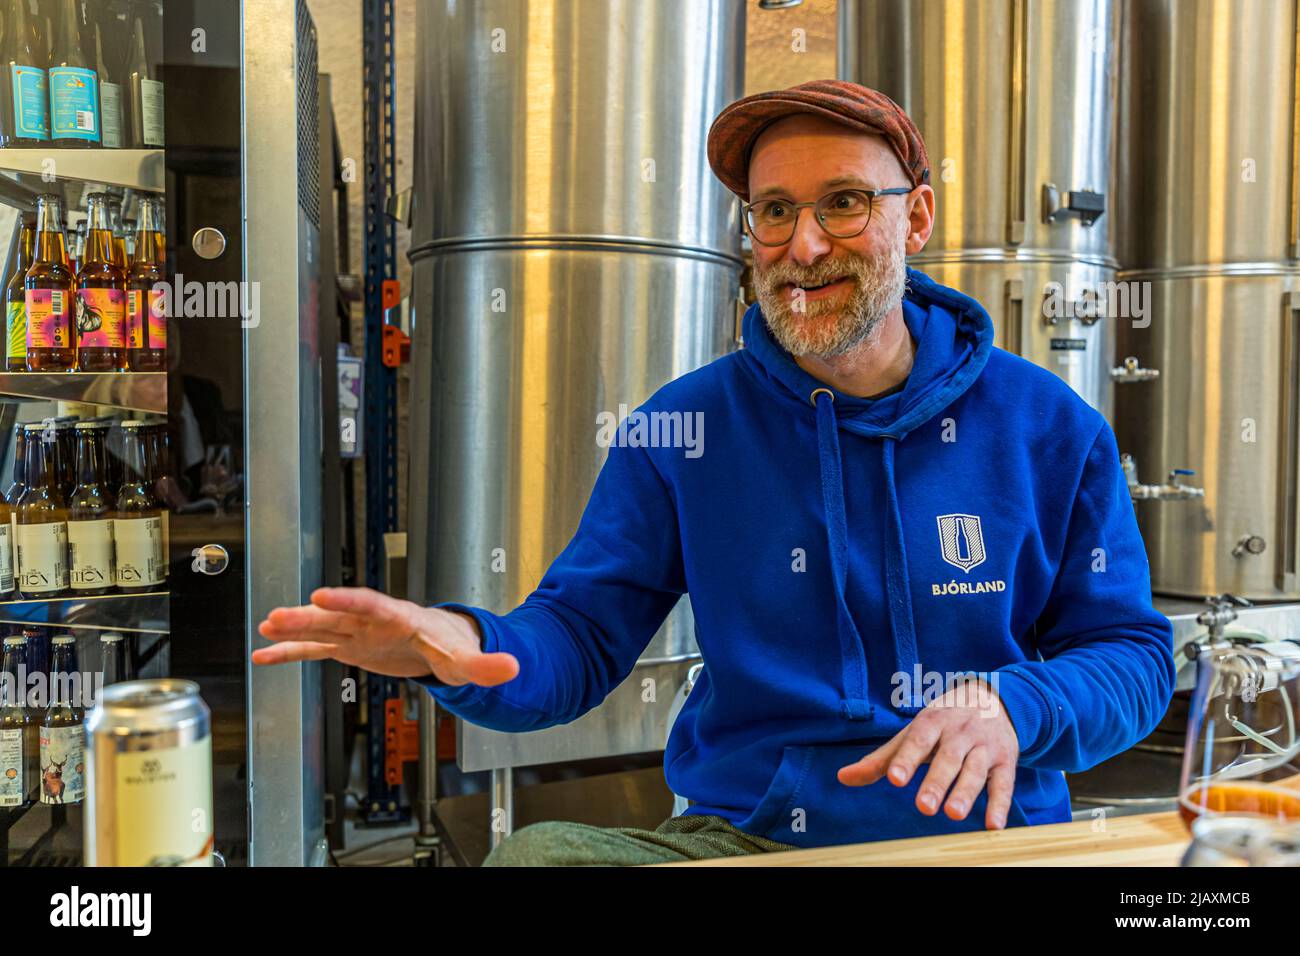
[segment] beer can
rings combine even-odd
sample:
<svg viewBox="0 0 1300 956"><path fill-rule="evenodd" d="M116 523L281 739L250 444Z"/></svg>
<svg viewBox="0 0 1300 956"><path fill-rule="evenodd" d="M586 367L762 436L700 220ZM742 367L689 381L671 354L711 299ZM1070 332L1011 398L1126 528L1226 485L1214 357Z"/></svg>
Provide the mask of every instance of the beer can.
<svg viewBox="0 0 1300 956"><path fill-rule="evenodd" d="M210 714L194 682L175 679L123 681L106 687L86 721L87 759L85 810L85 864L91 866L213 866L212 769Z"/></svg>

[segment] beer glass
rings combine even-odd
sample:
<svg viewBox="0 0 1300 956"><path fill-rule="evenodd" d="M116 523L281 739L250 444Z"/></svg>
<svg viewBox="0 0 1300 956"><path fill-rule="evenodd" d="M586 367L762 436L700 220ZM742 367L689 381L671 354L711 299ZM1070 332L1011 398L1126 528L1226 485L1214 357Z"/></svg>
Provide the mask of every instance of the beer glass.
<svg viewBox="0 0 1300 956"><path fill-rule="evenodd" d="M1179 811L1189 830L1198 818L1221 815L1246 815L1284 821L1300 821L1300 717L1300 645L1286 642L1244 645L1221 643L1203 647L1197 657L1197 679L1190 710L1179 791Z"/></svg>

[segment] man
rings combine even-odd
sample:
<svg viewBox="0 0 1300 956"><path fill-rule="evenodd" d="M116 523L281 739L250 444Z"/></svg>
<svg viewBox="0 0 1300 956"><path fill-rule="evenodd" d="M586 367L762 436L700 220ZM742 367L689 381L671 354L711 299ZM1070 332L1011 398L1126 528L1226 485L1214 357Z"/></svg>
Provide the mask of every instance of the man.
<svg viewBox="0 0 1300 956"><path fill-rule="evenodd" d="M922 250L935 223L925 147L912 121L888 97L854 84L823 81L743 99L721 112L709 134L713 171L747 203L758 303L744 316L744 348L660 388L642 411L702 413L708 430L707 454L615 444L574 537L524 604L505 616L453 603L427 609L362 589L318 590L307 607L274 610L260 630L276 644L253 653L257 664L327 657L425 683L443 706L464 719L503 731L529 731L577 719L618 686L680 595L689 592L705 669L672 730L665 758L666 782L693 805L653 831L552 822L525 827L501 843L487 864L658 862L1069 820L1065 771L1085 770L1146 736L1167 709L1174 678L1171 624L1151 607L1148 567L1110 426L1055 375L992 346L992 322L978 303L905 267L904 256Z"/></svg>

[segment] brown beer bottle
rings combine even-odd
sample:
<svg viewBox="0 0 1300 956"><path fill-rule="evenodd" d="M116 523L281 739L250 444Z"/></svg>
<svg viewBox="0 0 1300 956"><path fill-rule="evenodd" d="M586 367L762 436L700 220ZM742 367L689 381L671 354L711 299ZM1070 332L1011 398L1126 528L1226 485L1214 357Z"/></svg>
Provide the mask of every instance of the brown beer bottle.
<svg viewBox="0 0 1300 956"><path fill-rule="evenodd" d="M160 206L153 197L141 197L133 260L127 275L126 285L128 298L127 345L127 366L133 371L166 371L168 317L166 295L154 288L165 281L165 246Z"/></svg>
<svg viewBox="0 0 1300 956"><path fill-rule="evenodd" d="M164 578L164 562L161 509L149 482L144 421L126 420L121 423L125 479L117 493L116 508L114 512L114 533L116 548L116 585L124 592L148 591L160 585Z"/></svg>
<svg viewBox="0 0 1300 956"><path fill-rule="evenodd" d="M16 507L16 562L21 594L27 598L47 598L60 595L68 588L67 549L67 509L54 475L54 430L42 422L25 425L26 487Z"/></svg>
<svg viewBox="0 0 1300 956"><path fill-rule="evenodd" d="M5 501L8 506L7 523L10 529L9 538L16 568L16 505L25 487L25 425L17 422L14 426L14 443L15 451L13 463L13 481L5 493Z"/></svg>
<svg viewBox="0 0 1300 956"><path fill-rule="evenodd" d="M10 636L3 639L3 671L12 678L0 681L0 808L14 808L27 805L36 794L39 760L39 720L35 710L26 706L27 679L31 672L27 655L28 651L26 638L19 636Z"/></svg>
<svg viewBox="0 0 1300 956"><path fill-rule="evenodd" d="M76 482L76 451L74 427L77 419L72 416L53 418L55 438L54 450L56 483L66 503Z"/></svg>
<svg viewBox="0 0 1300 956"><path fill-rule="evenodd" d="M106 452L105 441L107 427L100 422L89 421L76 424L75 429L77 448L77 482L69 500L68 525L70 587L75 595L107 594L115 587L113 516L114 500L107 483L105 463Z"/></svg>
<svg viewBox="0 0 1300 956"><path fill-rule="evenodd" d="M6 371L25 371L27 347L26 340L26 324L25 277L34 260L36 240L36 218L34 213L23 213L16 267L5 288L6 342L6 355L4 367Z"/></svg>
<svg viewBox="0 0 1300 956"><path fill-rule="evenodd" d="M58 196L45 195L38 198L36 256L25 278L27 365L28 371L65 371L75 368L76 351L72 325L74 284L75 280L67 262L63 230L62 201Z"/></svg>
<svg viewBox="0 0 1300 956"><path fill-rule="evenodd" d="M116 371L125 366L126 291L124 270L114 261L114 239L109 222L104 193L95 193L88 196L87 239L77 278L77 327L78 341L77 364L81 371Z"/></svg>

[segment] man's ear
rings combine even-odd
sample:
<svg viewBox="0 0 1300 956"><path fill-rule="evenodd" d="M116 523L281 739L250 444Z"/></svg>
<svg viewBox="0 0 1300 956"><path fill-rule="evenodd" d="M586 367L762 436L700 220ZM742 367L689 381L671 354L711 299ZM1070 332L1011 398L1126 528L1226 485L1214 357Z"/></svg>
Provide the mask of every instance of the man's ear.
<svg viewBox="0 0 1300 956"><path fill-rule="evenodd" d="M922 184L916 188L909 198L908 213L908 230L905 242L905 253L912 256L922 250L928 241L934 226L935 200L933 189L927 184Z"/></svg>

